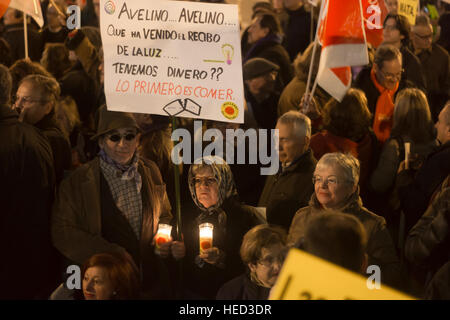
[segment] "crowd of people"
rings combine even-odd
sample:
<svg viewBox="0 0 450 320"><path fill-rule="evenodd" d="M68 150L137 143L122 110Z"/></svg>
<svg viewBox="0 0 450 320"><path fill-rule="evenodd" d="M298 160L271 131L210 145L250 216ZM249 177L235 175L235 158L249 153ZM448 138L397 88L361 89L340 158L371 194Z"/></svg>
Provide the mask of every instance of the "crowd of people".
<svg viewBox="0 0 450 320"><path fill-rule="evenodd" d="M99 30L99 0L41 0L45 23L41 29L32 20L28 20L28 57L25 57L23 13L9 7L0 22L0 246L2 254L0 299L106 300L147 299L206 299L265 300L276 282L288 250L298 248L365 277L368 265L379 265L383 283L418 298L450 299L450 193L450 59L448 51L450 6L446 1L423 0L414 27L398 11L397 0L385 0L388 13L383 24L383 42L376 48L369 45L369 65L352 68L352 86L340 102L318 86L313 94L305 94L308 75L316 79L321 50L313 50L313 35L318 17L307 0L262 1L254 3L251 23L241 31L242 69L246 104L244 124L203 121L204 128L227 129L277 129L279 169L275 175L264 176L259 173L264 164L226 164L224 153L203 157L190 164L175 165L172 161L171 119L163 116L109 111L105 100L102 43ZM81 29L68 30L64 13L69 4L81 5ZM79 286L68 286L68 266L80 265ZM212 242L204 242L198 226L213 225ZM238 140L225 144L225 149L250 151L247 143ZM178 118L176 124L194 134L194 119ZM167 239L156 237L161 224L173 226ZM175 213L180 203L180 217Z"/></svg>

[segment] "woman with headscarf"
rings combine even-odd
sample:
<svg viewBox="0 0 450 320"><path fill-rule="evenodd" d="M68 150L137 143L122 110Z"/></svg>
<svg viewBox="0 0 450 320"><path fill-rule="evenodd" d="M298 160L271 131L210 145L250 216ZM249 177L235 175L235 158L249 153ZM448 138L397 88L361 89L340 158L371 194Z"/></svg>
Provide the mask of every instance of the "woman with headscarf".
<svg viewBox="0 0 450 320"><path fill-rule="evenodd" d="M237 192L230 167L222 158L215 156L202 158L200 163L191 165L188 176L189 189L196 208L192 211L192 215L187 216L190 212L186 210L186 215L183 220L183 234L186 247L185 272L184 277L187 298L205 299L214 299L219 288L227 281L244 272L244 267L239 256L239 250L244 234L258 223L256 210L249 206L244 205L239 201ZM213 238L212 247L206 249L199 253L199 224L208 223L213 224Z"/></svg>

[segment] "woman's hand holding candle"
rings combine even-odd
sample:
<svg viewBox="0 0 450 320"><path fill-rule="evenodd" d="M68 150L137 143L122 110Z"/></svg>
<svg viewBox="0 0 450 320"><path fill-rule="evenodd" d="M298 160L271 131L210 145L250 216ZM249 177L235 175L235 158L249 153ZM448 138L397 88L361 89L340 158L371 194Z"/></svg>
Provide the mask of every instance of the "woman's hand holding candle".
<svg viewBox="0 0 450 320"><path fill-rule="evenodd" d="M204 260L206 262L213 265L217 264L220 258L220 254L221 254L220 250L216 247L213 247L203 250L199 257Z"/></svg>

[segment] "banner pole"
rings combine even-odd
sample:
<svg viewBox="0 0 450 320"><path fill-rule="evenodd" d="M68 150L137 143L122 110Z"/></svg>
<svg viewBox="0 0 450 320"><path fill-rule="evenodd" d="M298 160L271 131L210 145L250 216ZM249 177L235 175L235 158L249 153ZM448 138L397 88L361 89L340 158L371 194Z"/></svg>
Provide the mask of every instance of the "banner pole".
<svg viewBox="0 0 450 320"><path fill-rule="evenodd" d="M177 230L177 240L181 241L182 239L182 234L181 230L182 222L181 213L180 192L180 175L179 166L176 164L172 162L173 167L174 171L175 187L175 208L176 212ZM171 117L172 123L172 132L177 129L177 126L176 117Z"/></svg>
<svg viewBox="0 0 450 320"><path fill-rule="evenodd" d="M319 32L320 23L323 13L324 1L322 0L318 21L316 28L313 50L310 64L307 82L306 87L305 95L307 96L309 92L309 88L311 80L313 67L317 48L318 38L318 30ZM313 15L312 18L313 20Z"/></svg>
<svg viewBox="0 0 450 320"><path fill-rule="evenodd" d="M314 20L314 16L313 12L314 10L314 6L311 5L311 9L310 14L311 12L310 31L310 42L314 41L313 40L313 36Z"/></svg>
<svg viewBox="0 0 450 320"><path fill-rule="evenodd" d="M23 14L23 18L24 30L24 36L25 54L25 59L28 59L28 48L27 25L27 16L24 12Z"/></svg>
<svg viewBox="0 0 450 320"><path fill-rule="evenodd" d="M171 161L174 169L175 189L175 204L177 227L177 241L183 241L181 226L182 227L181 209L180 196L180 174L179 165ZM176 289L177 299L183 299L183 259L177 262L178 272L178 285L176 285ZM177 128L177 124L176 117L171 117L172 123L172 134ZM178 154L176 156L178 159Z"/></svg>

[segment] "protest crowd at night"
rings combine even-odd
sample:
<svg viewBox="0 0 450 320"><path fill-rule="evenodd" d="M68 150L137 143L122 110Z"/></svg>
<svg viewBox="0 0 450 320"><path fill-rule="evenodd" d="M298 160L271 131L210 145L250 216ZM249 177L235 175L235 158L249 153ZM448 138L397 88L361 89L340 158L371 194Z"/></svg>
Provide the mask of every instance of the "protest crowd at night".
<svg viewBox="0 0 450 320"><path fill-rule="evenodd" d="M0 300L241 300L354 299L450 299L450 0L208 0L191 1L141 0L0 0L0 253Z"/></svg>

